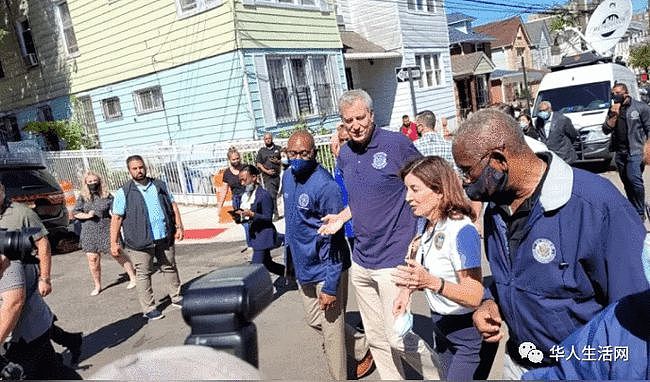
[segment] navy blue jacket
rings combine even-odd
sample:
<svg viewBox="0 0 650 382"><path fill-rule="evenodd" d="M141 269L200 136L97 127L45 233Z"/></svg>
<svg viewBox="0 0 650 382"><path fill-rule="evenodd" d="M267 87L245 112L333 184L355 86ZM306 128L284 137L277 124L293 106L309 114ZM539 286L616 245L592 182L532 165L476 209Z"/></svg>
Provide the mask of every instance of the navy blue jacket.
<svg viewBox="0 0 650 382"><path fill-rule="evenodd" d="M565 340L555 352L558 357L559 363L552 367L540 368L525 373L522 378L526 380L650 380L650 330L648 326L650 322L650 289L644 292L626 297L605 309L580 329ZM597 361L586 361L584 349L589 347L595 349L588 357ZM579 359L569 356L571 349L575 349ZM617 352L617 348L628 353Z"/></svg>
<svg viewBox="0 0 650 382"><path fill-rule="evenodd" d="M277 233L276 229L272 222L273 210L273 202L269 193L260 186L257 186L256 191L255 200L250 208L255 214L250 223L249 231L251 247L255 250L260 250L269 249L277 247L276 243Z"/></svg>
<svg viewBox="0 0 650 382"><path fill-rule="evenodd" d="M509 328L508 352L513 359L524 366L540 367L519 357L518 346L525 341L531 342L545 354L544 362L550 365L549 350L591 319L605 307L625 296L646 290L649 286L644 274L640 256L645 236L645 229L632 206L609 181L597 175L571 167L554 154L538 200L532 208L524 235L515 254L510 254L506 233L508 228L493 203L486 208L484 225L486 252L495 282L491 291Z"/></svg>
<svg viewBox="0 0 650 382"><path fill-rule="evenodd" d="M285 235L285 242L293 260L297 279L302 284L324 282L322 292L335 296L340 279L341 271L350 267L349 252L345 239L343 230L339 230L335 235L323 236L317 233L318 228L322 226L321 218L328 214L338 214L343 208L341 194L338 186L332 177L325 169L318 165L312 174L306 180L297 180L291 171L286 171L283 177L283 182L286 230Z"/></svg>

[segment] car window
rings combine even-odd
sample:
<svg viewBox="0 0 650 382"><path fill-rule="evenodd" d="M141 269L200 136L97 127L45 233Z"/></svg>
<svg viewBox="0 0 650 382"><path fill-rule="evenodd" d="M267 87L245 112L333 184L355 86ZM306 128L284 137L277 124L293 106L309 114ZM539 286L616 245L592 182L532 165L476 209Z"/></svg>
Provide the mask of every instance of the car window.
<svg viewBox="0 0 650 382"><path fill-rule="evenodd" d="M60 187L52 175L48 173L46 169L0 169L0 181L5 187L7 196L10 198L22 195L30 195L60 191Z"/></svg>
<svg viewBox="0 0 650 382"><path fill-rule="evenodd" d="M539 92L534 110L533 116L536 116L540 101L548 101L552 104L552 109L564 113L592 111L609 108L610 104L610 85L609 81L603 81L566 87L544 90Z"/></svg>

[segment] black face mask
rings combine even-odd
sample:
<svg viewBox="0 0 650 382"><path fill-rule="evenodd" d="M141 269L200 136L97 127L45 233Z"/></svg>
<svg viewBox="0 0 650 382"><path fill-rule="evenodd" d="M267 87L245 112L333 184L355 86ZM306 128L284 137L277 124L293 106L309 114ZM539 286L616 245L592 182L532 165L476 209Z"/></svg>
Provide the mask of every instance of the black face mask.
<svg viewBox="0 0 650 382"><path fill-rule="evenodd" d="M478 178L472 183L463 184L464 189L470 199L475 201L490 202L495 202L499 204L508 204L514 199L506 189L508 181L508 173L499 171L488 165L483 170Z"/></svg>
<svg viewBox="0 0 650 382"><path fill-rule="evenodd" d="M264 145L268 148L272 148L274 145L274 143L272 142L268 144L266 144Z"/></svg>
<svg viewBox="0 0 650 382"><path fill-rule="evenodd" d="M92 193L97 193L99 189L99 183L94 183L92 184L88 184L89 191Z"/></svg>
<svg viewBox="0 0 650 382"><path fill-rule="evenodd" d="M623 94L612 94L612 96L611 98L614 103L619 103L619 104L623 102L625 98L625 95Z"/></svg>

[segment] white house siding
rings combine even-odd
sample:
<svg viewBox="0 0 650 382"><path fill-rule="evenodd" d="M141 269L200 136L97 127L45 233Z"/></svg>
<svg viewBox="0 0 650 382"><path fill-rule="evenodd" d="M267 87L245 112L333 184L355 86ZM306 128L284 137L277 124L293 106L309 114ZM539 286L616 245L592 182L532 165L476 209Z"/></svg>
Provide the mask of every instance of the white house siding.
<svg viewBox="0 0 650 382"><path fill-rule="evenodd" d="M495 68L500 69L508 69L507 60L507 56L504 50L500 48L492 50L492 60L495 65Z"/></svg>
<svg viewBox="0 0 650 382"><path fill-rule="evenodd" d="M428 47L445 48L448 50L449 44L449 35L447 21L442 2L435 0L436 8L435 13L413 10L408 9L406 2L397 2L399 9L399 23L403 37L403 46L405 49L412 48Z"/></svg>
<svg viewBox="0 0 650 382"><path fill-rule="evenodd" d="M365 38L387 50L396 50L401 48L402 44L402 36L400 32L399 20L397 14L397 5L399 2L379 0L362 1L354 0L341 0L341 4L349 10L349 17L345 17L347 30L357 32Z"/></svg>

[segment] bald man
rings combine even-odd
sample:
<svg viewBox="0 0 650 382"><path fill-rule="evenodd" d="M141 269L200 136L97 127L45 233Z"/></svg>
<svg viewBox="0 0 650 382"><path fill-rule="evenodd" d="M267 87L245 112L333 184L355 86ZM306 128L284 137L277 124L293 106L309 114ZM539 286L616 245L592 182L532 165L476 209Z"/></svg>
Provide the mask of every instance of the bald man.
<svg viewBox="0 0 650 382"><path fill-rule="evenodd" d="M487 255L494 280L492 287L486 290L483 302L473 315L474 323L487 342L498 342L502 336L500 329L503 320L508 324L509 332L503 379L519 379L526 370L553 364L549 350L583 325L609 304L625 296L643 291L648 288L639 256L642 250L645 230L632 206L608 180L594 174L571 167L552 152L534 153L528 146L516 121L497 109L480 110L460 126L452 147L454 158L463 176L464 188L471 199L488 203L484 216L484 232Z"/></svg>
<svg viewBox="0 0 650 382"><path fill-rule="evenodd" d="M343 209L342 199L339 187L330 174L316 162L316 152L313 136L305 130L299 130L290 137L287 147L290 169L283 175L283 183L286 226L285 243L293 261L308 324L323 336L324 348L331 377L337 380L348 379L346 341L357 361L355 378L360 378L370 373L373 365L372 357L364 336L345 323L345 317L348 288L348 269L350 265L350 254L342 229L330 236L320 236L317 229L322 225L321 218L329 214L337 213Z"/></svg>

